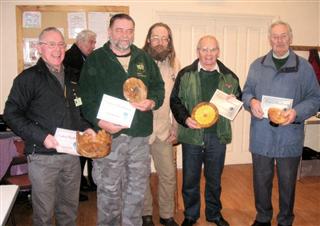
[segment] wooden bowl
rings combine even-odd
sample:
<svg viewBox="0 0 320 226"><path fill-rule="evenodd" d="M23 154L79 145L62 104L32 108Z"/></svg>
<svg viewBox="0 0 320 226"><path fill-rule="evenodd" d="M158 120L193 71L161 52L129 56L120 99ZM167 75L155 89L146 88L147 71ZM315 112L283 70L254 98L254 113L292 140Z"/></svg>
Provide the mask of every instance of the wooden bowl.
<svg viewBox="0 0 320 226"><path fill-rule="evenodd" d="M147 88L143 82L143 81L137 78L133 77L131 77L126 80L123 85L123 94L126 99L130 102L140 102L146 99L147 97Z"/></svg>
<svg viewBox="0 0 320 226"><path fill-rule="evenodd" d="M101 158L106 156L110 153L111 149L112 139L111 135L104 130L100 130L94 138L93 136L86 134L82 134L78 132L76 136L77 140L77 152L82 156L95 159L96 158Z"/></svg>
<svg viewBox="0 0 320 226"><path fill-rule="evenodd" d="M285 123L287 120L287 116L286 118L283 114L284 112L285 111L279 108L271 107L270 109L269 107L268 113L268 117L271 122L278 125L281 124Z"/></svg>
<svg viewBox="0 0 320 226"><path fill-rule="evenodd" d="M213 104L209 102L201 102L195 106L192 111L192 119L194 119L198 124L201 128L206 128L210 127L216 123L219 117L219 115L217 107Z"/></svg>

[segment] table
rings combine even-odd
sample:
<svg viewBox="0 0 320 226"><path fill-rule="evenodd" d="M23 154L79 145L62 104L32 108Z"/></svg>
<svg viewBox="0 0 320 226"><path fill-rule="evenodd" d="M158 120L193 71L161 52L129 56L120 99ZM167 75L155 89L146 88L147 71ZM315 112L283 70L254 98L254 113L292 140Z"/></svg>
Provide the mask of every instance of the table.
<svg viewBox="0 0 320 226"><path fill-rule="evenodd" d="M0 185L0 225L3 226L6 224L7 220L10 215L11 211L16 199L19 189L20 188L16 185Z"/></svg>
<svg viewBox="0 0 320 226"><path fill-rule="evenodd" d="M18 155L14 142L15 139L21 139L12 132L0 132L0 180L1 180L5 173L13 157ZM22 174L27 172L27 165L25 164L26 165L14 166L12 169L12 173L17 174Z"/></svg>

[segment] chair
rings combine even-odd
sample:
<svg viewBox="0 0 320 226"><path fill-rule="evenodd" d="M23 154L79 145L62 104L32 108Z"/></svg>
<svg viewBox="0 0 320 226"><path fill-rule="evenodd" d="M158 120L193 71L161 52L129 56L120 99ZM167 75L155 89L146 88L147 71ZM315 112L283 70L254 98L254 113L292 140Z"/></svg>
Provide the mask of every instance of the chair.
<svg viewBox="0 0 320 226"><path fill-rule="evenodd" d="M18 185L20 191L30 191L31 189L31 183L28 176L28 172L27 172L20 174L14 174L13 171L14 167L16 167L20 165L27 164L27 157L24 152L25 146L24 141L21 139L15 139L14 142L18 155L13 157L7 170L5 174L2 179L2 184L11 184Z"/></svg>

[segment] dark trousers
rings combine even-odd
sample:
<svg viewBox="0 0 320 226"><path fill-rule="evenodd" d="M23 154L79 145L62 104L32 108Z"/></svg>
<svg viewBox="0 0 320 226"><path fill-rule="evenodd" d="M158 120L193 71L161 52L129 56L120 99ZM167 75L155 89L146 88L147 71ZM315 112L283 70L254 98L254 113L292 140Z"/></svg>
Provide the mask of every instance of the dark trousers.
<svg viewBox="0 0 320 226"><path fill-rule="evenodd" d="M277 217L278 223L282 225L292 225L294 218L294 212L293 214L295 195L295 190L298 166L300 161L300 157L272 158L256 154L252 154L253 164L253 179L255 200L256 212L257 210L256 220L262 222L268 222L272 220L273 213L272 200L272 190L274 174L274 168L276 164L277 175L278 177L279 199L279 213Z"/></svg>
<svg viewBox="0 0 320 226"><path fill-rule="evenodd" d="M204 134L204 143L202 146L183 143L182 142L183 165L183 186L182 190L185 209L184 213L185 217L196 221L200 216L200 183L202 167L204 163L204 175L206 179L205 188L205 197L206 207L205 212L207 220L214 220L220 218L222 206L220 199L221 193L221 177L224 165L226 148L226 145L220 144L215 134Z"/></svg>

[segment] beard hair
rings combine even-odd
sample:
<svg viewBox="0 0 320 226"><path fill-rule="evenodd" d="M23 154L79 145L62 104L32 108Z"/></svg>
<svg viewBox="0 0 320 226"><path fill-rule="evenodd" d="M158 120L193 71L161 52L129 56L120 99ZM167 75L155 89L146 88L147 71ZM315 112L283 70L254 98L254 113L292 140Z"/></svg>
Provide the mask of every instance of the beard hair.
<svg viewBox="0 0 320 226"><path fill-rule="evenodd" d="M171 52L172 51L168 48L164 48L161 46L157 46L153 48L150 46L147 52L150 54L153 59L157 61L161 61L161 62L165 60L169 55Z"/></svg>
<svg viewBox="0 0 320 226"><path fill-rule="evenodd" d="M115 41L110 37L109 36L109 40L112 45L113 46L122 51L124 51L130 49L130 45L131 46L133 42L131 40L128 44L128 45L125 46L120 44L120 41Z"/></svg>

